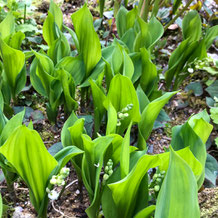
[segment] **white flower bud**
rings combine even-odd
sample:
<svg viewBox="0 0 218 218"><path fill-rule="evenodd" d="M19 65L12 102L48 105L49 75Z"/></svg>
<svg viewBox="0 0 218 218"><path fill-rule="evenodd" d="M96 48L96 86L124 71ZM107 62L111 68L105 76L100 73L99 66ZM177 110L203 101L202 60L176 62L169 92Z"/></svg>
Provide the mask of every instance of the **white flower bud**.
<svg viewBox="0 0 218 218"><path fill-rule="evenodd" d="M192 68L188 68L188 72L191 73L195 72L194 71L194 69Z"/></svg>
<svg viewBox="0 0 218 218"><path fill-rule="evenodd" d="M53 200L57 200L59 196L59 193L54 190L53 190L49 193L48 194L49 199Z"/></svg>
<svg viewBox="0 0 218 218"><path fill-rule="evenodd" d="M52 180L51 178L50 183L51 184L55 185L57 182L57 176L52 176Z"/></svg>
<svg viewBox="0 0 218 218"><path fill-rule="evenodd" d="M109 175L108 174L104 174L103 179L105 182L109 177Z"/></svg>
<svg viewBox="0 0 218 218"><path fill-rule="evenodd" d="M158 185L157 184L154 188L154 191L157 192L160 190L160 186Z"/></svg>

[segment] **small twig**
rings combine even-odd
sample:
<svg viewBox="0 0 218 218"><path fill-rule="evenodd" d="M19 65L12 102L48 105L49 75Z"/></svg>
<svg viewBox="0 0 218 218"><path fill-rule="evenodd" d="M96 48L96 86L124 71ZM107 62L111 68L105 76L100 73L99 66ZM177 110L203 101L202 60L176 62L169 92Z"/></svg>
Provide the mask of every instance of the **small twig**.
<svg viewBox="0 0 218 218"><path fill-rule="evenodd" d="M16 190L19 190L28 191L28 188L16 188ZM6 186L0 186L0 189L8 189L8 187Z"/></svg>
<svg viewBox="0 0 218 218"><path fill-rule="evenodd" d="M65 189L69 188L70 186L79 181L77 180L79 179L77 179L73 181L66 186Z"/></svg>
<svg viewBox="0 0 218 218"><path fill-rule="evenodd" d="M54 204L54 201L52 201L52 206L55 211L59 213L64 217L66 217L70 218L70 217L66 215L61 211L59 210L61 209L57 209Z"/></svg>

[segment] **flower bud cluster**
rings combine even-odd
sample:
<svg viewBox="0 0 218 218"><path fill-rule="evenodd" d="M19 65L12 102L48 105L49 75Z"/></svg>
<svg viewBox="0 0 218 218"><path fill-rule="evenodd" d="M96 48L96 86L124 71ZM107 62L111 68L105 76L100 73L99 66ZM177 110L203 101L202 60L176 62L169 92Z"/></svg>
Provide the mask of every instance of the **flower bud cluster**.
<svg viewBox="0 0 218 218"><path fill-rule="evenodd" d="M63 167L58 175L54 175L50 180L50 184L60 186L62 186L66 184L64 180L69 174L70 170L69 168ZM54 190L50 190L47 186L46 191L48 193L48 197L52 200L57 200L59 196L59 192L57 192L57 191L53 189Z"/></svg>
<svg viewBox="0 0 218 218"><path fill-rule="evenodd" d="M64 169L63 167L58 175L56 175L52 176L52 179L50 180L50 184L60 186L65 185L65 183L64 179L68 176L70 171L69 168L64 167Z"/></svg>
<svg viewBox="0 0 218 218"><path fill-rule="evenodd" d="M105 183L113 173L113 161L110 159L109 159L106 166L105 165L103 179L103 183Z"/></svg>
<svg viewBox="0 0 218 218"><path fill-rule="evenodd" d="M128 117L129 116L128 112L133 108L133 104L128 104L126 107L121 110L121 112L118 112L117 115L118 119L117 120L117 126L121 126L121 121Z"/></svg>
<svg viewBox="0 0 218 218"><path fill-rule="evenodd" d="M200 60L197 58L192 62L188 64L187 69L187 70L189 73L193 73L196 70L200 70L205 68L203 67L208 67L212 64L210 63L213 63L213 59L211 57L207 57L205 58L201 60Z"/></svg>
<svg viewBox="0 0 218 218"><path fill-rule="evenodd" d="M161 187L163 180L165 176L165 171L160 171L159 173L155 173L153 176L152 181L149 186L149 189L155 192L156 193L158 193Z"/></svg>

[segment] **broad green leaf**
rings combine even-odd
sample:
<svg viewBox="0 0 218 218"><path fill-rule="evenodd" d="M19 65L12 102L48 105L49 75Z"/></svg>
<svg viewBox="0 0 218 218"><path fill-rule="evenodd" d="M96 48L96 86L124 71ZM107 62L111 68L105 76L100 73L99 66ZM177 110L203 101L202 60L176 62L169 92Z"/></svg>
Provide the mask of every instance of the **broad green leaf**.
<svg viewBox="0 0 218 218"><path fill-rule="evenodd" d="M140 107L140 113L142 113L145 108L149 103L150 102L148 98L145 94L140 85L137 87L136 93L137 92L138 99Z"/></svg>
<svg viewBox="0 0 218 218"><path fill-rule="evenodd" d="M124 7L120 7L120 8L117 14L116 19L117 31L120 38L122 38L122 37L125 33L127 30L127 18L128 10Z"/></svg>
<svg viewBox="0 0 218 218"><path fill-rule="evenodd" d="M63 20L63 15L61 10L59 6L58 8L58 5L55 4L53 0L51 0L50 4L49 11L53 16L54 17L54 21L58 26L60 30L62 30Z"/></svg>
<svg viewBox="0 0 218 218"><path fill-rule="evenodd" d="M193 173L191 169L185 161L175 152L171 148L170 155L170 161L168 170L158 195L155 213L155 218L160 218L158 217L167 218L172 218L176 217L181 218L187 217L188 218L196 218L200 217L200 211L198 203L197 186L196 180Z"/></svg>
<svg viewBox="0 0 218 218"><path fill-rule="evenodd" d="M185 39L189 39L190 43L192 41L198 41L200 39L201 35L201 28L202 22L201 24L201 19L197 11L189 11L184 18L182 24L182 28L183 38Z"/></svg>
<svg viewBox="0 0 218 218"><path fill-rule="evenodd" d="M155 211L155 205L150 205L152 206L147 207L139 212L133 217L135 218L150 218L151 214Z"/></svg>
<svg viewBox="0 0 218 218"><path fill-rule="evenodd" d="M49 175L56 166L57 162L48 152L41 139L39 135L36 131L28 129L26 126L19 126L13 133L6 142L0 149L0 153L2 153L13 167L14 167L17 173L26 183L30 190L30 195L31 201L35 208L38 212L41 203L46 192L46 186Z"/></svg>
<svg viewBox="0 0 218 218"><path fill-rule="evenodd" d="M148 49L152 46L160 39L164 32L164 30L162 24L154 17L152 17L148 24L142 18L138 18L138 23L140 28L140 32L137 35L136 39L134 43L134 51L140 51L140 48L146 47L144 48Z"/></svg>
<svg viewBox="0 0 218 218"><path fill-rule="evenodd" d="M4 127L4 128L1 133L0 140L0 146L2 146L12 133L15 129L21 125L22 125L23 119L24 119L25 111L24 109L23 111L19 113L14 116L8 121L7 121L5 126Z"/></svg>
<svg viewBox="0 0 218 218"><path fill-rule="evenodd" d="M161 161L158 156L153 156L145 155L140 158L135 166L129 174L123 179L117 182L108 185L108 186L112 192L113 200L116 206L118 214L118 217L129 218L133 217L134 209L136 205L136 201L137 193L139 186L144 176L149 169L157 166L160 165ZM125 197L123 197L123 196L125 192Z"/></svg>
<svg viewBox="0 0 218 218"><path fill-rule="evenodd" d="M53 175L57 175L59 172L69 161L71 159L79 154L81 154L84 152L75 146L69 146L65 148L64 148L56 154L55 155L54 157L58 163L58 166L54 169L52 173ZM52 177L50 174L50 178Z"/></svg>
<svg viewBox="0 0 218 218"><path fill-rule="evenodd" d="M10 46L15 49L18 49L19 50L21 46L22 42L25 38L25 34L20 31L18 32L17 32L12 36L10 40L9 45Z"/></svg>
<svg viewBox="0 0 218 218"><path fill-rule="evenodd" d="M198 178L198 188L200 188L204 181L204 168L206 160L206 149L205 144L212 130L212 125L211 125L202 118L203 117L205 116L204 113L200 113L190 118L188 122L181 126L177 126L173 128L172 135L172 139L171 144L174 149L174 150L178 150L188 146L190 146L190 149L194 155L201 164L203 168L200 178Z"/></svg>
<svg viewBox="0 0 218 218"><path fill-rule="evenodd" d="M47 52L49 57L53 60L55 66L62 58L63 58L70 55L70 47L68 42L65 36L61 33L60 34L59 38L54 41L51 45Z"/></svg>
<svg viewBox="0 0 218 218"><path fill-rule="evenodd" d="M3 211L3 206L2 197L0 193L0 217L2 217Z"/></svg>
<svg viewBox="0 0 218 218"><path fill-rule="evenodd" d="M93 99L94 107L94 115L95 129L95 133L97 133L98 132L100 128L101 122L105 113L105 109L103 105L104 100L105 102L106 97L104 93L93 80L90 80L91 87Z"/></svg>
<svg viewBox="0 0 218 218"><path fill-rule="evenodd" d="M214 186L216 186L216 182L218 170L218 165L217 161L214 157L209 154L207 154L207 157L205 167L205 178L211 182Z"/></svg>
<svg viewBox="0 0 218 218"><path fill-rule="evenodd" d="M10 36L15 30L15 19L12 12L8 12L6 17L0 24L0 37L4 40Z"/></svg>
<svg viewBox="0 0 218 218"><path fill-rule="evenodd" d="M89 194L89 196L91 203L90 207L86 210L86 214L87 213L89 217L96 217L99 212L100 200L100 194L99 196L100 188L99 181L101 170L102 169L104 156L107 149L111 143L113 139L113 136L108 136L96 138L93 142L88 136L84 135L83 136L83 141L85 153L84 153L82 165L82 171L83 181L86 188Z"/></svg>
<svg viewBox="0 0 218 218"><path fill-rule="evenodd" d="M213 123L218 124L218 107L214 107L216 108L210 108L210 114L212 115L210 115L213 121Z"/></svg>
<svg viewBox="0 0 218 218"><path fill-rule="evenodd" d="M182 2L182 0L175 0L173 3L173 14L175 14L175 13L179 7Z"/></svg>
<svg viewBox="0 0 218 218"><path fill-rule="evenodd" d="M70 34L73 40L75 45L78 52L79 53L80 51L79 48L80 50L79 46L79 42L77 38L76 34L73 30L68 27L64 25L64 27Z"/></svg>
<svg viewBox="0 0 218 218"><path fill-rule="evenodd" d="M79 119L72 125L72 126L68 128L69 132L70 132L72 145L73 145L81 149L82 150L84 150L83 145L82 134L85 133L84 129L84 125L85 119L83 118Z"/></svg>
<svg viewBox="0 0 218 218"><path fill-rule="evenodd" d="M55 67L58 68L62 68L71 74L75 82L75 85L79 85L83 80L85 76L85 68L83 60L81 55L80 55L76 57L66 57L61 60L60 61Z"/></svg>
<svg viewBox="0 0 218 218"><path fill-rule="evenodd" d="M102 207L104 214L105 217L108 218L112 217L115 218L119 218L119 212L120 208L119 207L117 208L114 202L112 195L112 193L108 185L105 185L103 188L102 201ZM145 150L143 151L141 151L133 152L130 157L130 171L135 166L137 162L146 152ZM119 181L120 179L120 167L118 166L114 172L109 178L107 181L107 184L115 183ZM126 197L126 194L128 194L128 192L124 192ZM142 203L142 198L140 200ZM144 186L145 188L146 190L146 186ZM135 202L134 200L133 205ZM130 200L132 199L130 198L129 198ZM122 141L121 142L122 144Z"/></svg>
<svg viewBox="0 0 218 218"><path fill-rule="evenodd" d="M79 43L80 48L79 50L81 55L82 55L85 66L86 72L86 76L87 78L90 74L91 70L96 66L99 61L101 57L101 48L100 41L97 34L94 29L93 22L93 18L86 4L81 8L81 9L74 13L73 13L71 17L74 25L75 30Z"/></svg>
<svg viewBox="0 0 218 218"><path fill-rule="evenodd" d="M69 113L76 109L78 106L78 104L76 100L75 99L75 85L71 75L66 71L62 69L58 70L58 71L60 78L63 90L64 98L65 113Z"/></svg>
<svg viewBox="0 0 218 218"><path fill-rule="evenodd" d="M130 147L130 133L132 125L132 124L131 122L125 134L124 138L122 142L121 151L120 163L121 175L121 179L122 179L128 175L129 173L129 163L130 159L129 155Z"/></svg>
<svg viewBox="0 0 218 218"><path fill-rule="evenodd" d="M175 69L177 66L181 61L184 56L184 52L186 49L189 43L189 40L187 39L183 41L182 41L180 45L175 49L170 57L168 65L168 69L165 74L166 84L167 82L167 87L170 87L171 84L175 73L176 69Z"/></svg>
<svg viewBox="0 0 218 218"><path fill-rule="evenodd" d="M36 76L39 78L44 90L46 91L46 97L49 97L51 88L51 83L54 79L53 75L54 67L53 63L51 59L45 55L34 51L35 56L38 62L36 67L32 73L37 75ZM34 77L32 77L33 81L33 86L38 92L40 91L38 88L38 84L34 81Z"/></svg>
<svg viewBox="0 0 218 218"><path fill-rule="evenodd" d="M157 117L161 110L164 106L169 100L172 96L176 94L178 92L170 92L166 93L162 96L149 103L143 111L142 114L141 119L138 125L139 130L138 147L141 149L145 149L146 147L146 141L148 138L151 132L155 121Z"/></svg>
<svg viewBox="0 0 218 218"><path fill-rule="evenodd" d="M141 52L142 64L142 73L140 79L140 85L143 90L147 96L149 96L155 87L155 84L157 80L157 72L155 64L152 63L150 59L150 56L148 52L145 48L142 48L140 52Z"/></svg>
<svg viewBox="0 0 218 218"><path fill-rule="evenodd" d="M73 145L72 144L71 137L71 135L69 131L68 128L72 126L78 119L73 110L71 114L69 117L66 122L65 122L61 132L61 141L64 147L69 146Z"/></svg>
<svg viewBox="0 0 218 218"><path fill-rule="evenodd" d="M48 15L45 21L44 20L43 29L43 37L44 39L47 43L49 47L51 46L53 42L57 39L56 26L54 17L50 11L48 11Z"/></svg>
<svg viewBox="0 0 218 218"><path fill-rule="evenodd" d="M107 97L104 103L105 106L108 110L109 103L110 101L114 108L115 108L116 112L120 112L129 104L133 104L132 110L128 111L129 116L123 120L121 121L121 125L118 129L120 130L117 130L121 133L127 128L131 121L134 123L136 122L136 123L140 121L139 103L135 89L130 79L126 77L119 74L112 79Z"/></svg>
<svg viewBox="0 0 218 218"><path fill-rule="evenodd" d="M213 99L214 97L218 98L218 80L214 81L207 89L206 87L206 90Z"/></svg>
<svg viewBox="0 0 218 218"><path fill-rule="evenodd" d="M116 133L117 123L117 112L111 103L110 101L109 104L109 105L107 109L107 119L108 117L107 121L106 134L107 135L111 134Z"/></svg>
<svg viewBox="0 0 218 218"><path fill-rule="evenodd" d="M218 25L214 26L210 28L209 29L206 33L206 35L204 36L205 46L206 44L206 49L209 49L211 45L218 35Z"/></svg>
<svg viewBox="0 0 218 218"><path fill-rule="evenodd" d="M25 63L25 57L24 53L18 50L14 49L10 47L1 39L0 40L0 48L3 61L4 69L4 73L7 79L9 85L13 96L14 98L17 93L15 92L16 88L16 81Z"/></svg>

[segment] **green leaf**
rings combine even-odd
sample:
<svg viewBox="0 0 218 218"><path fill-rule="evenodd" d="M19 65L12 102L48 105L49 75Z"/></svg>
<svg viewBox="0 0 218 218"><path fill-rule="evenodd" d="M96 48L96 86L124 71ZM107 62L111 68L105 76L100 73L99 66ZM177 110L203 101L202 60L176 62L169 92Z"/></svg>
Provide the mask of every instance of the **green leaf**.
<svg viewBox="0 0 218 218"><path fill-rule="evenodd" d="M127 21L127 17L128 11L125 7L121 6L117 14L116 19L117 31L120 38L122 38L122 37L127 30L127 26L126 28L127 24L126 25Z"/></svg>
<svg viewBox="0 0 218 218"><path fill-rule="evenodd" d="M160 39L164 32L164 30L162 24L154 17L152 17L149 22L150 23L146 23L142 18L138 18L138 23L140 28L140 32L138 33L134 43L134 51L140 51L140 48L146 47L144 48L148 49L152 46Z"/></svg>
<svg viewBox="0 0 218 218"><path fill-rule="evenodd" d="M158 217L167 218L172 218L176 217L181 218L188 217L186 218L200 217L200 211L198 203L197 186L196 180L194 175L191 169L185 161L175 152L171 148L170 153L170 161L168 170L158 195L155 213L155 218L160 218ZM168 201L168 204L164 203Z"/></svg>
<svg viewBox="0 0 218 218"><path fill-rule="evenodd" d="M75 82L75 85L79 85L83 80L85 76L85 68L83 60L81 55L80 55L76 57L66 57L61 60L60 61L55 67L58 68L62 68L71 74Z"/></svg>
<svg viewBox="0 0 218 218"><path fill-rule="evenodd" d="M202 86L200 82L192 82L186 86L185 89L186 92L192 90L195 96L201 96L203 94L203 90Z"/></svg>
<svg viewBox="0 0 218 218"><path fill-rule="evenodd" d="M25 34L19 31L20 32L17 32L12 36L10 40L9 45L10 46L15 49L20 49L22 42L25 38Z"/></svg>
<svg viewBox="0 0 218 218"><path fill-rule="evenodd" d="M8 121L7 121L5 126L4 127L4 128L1 133L0 140L0 146L2 146L12 133L15 129L21 125L22 125L23 119L24 119L25 111L24 109L23 111L19 113L14 116Z"/></svg>
<svg viewBox="0 0 218 218"><path fill-rule="evenodd" d="M117 74L117 75L113 77L112 82L111 80L109 91L106 99L104 103L104 104L107 110L109 106L110 101L113 106L117 113L118 112L122 111L128 104L133 104L133 105L132 109L128 112L129 116L123 120L121 122L121 126L117 129L119 129L118 132L122 133L129 125L131 121L135 123L139 122L140 119L139 104L136 92L134 87L130 79L126 77L119 74Z"/></svg>
<svg viewBox="0 0 218 218"><path fill-rule="evenodd" d="M53 16L54 18L54 22L56 23L60 30L62 30L63 20L63 15L60 7L57 7L59 6L55 4L53 0L51 0L50 4L49 11Z"/></svg>
<svg viewBox="0 0 218 218"><path fill-rule="evenodd" d="M2 197L0 193L0 217L2 217L3 211L3 206Z"/></svg>
<svg viewBox="0 0 218 218"><path fill-rule="evenodd" d="M105 102L106 97L104 93L93 80L90 80L91 87L93 99L94 107L94 117L95 129L95 133L97 133L98 132L100 128L101 122L105 113L105 109L103 105L104 100Z"/></svg>
<svg viewBox="0 0 218 218"><path fill-rule="evenodd" d="M150 56L148 52L145 48L142 48L140 52L141 52L142 64L142 73L140 79L140 85L143 90L147 96L149 96L155 87L155 84L157 80L157 72L155 64L152 63L150 59Z"/></svg>
<svg viewBox="0 0 218 218"><path fill-rule="evenodd" d="M45 21L44 20L43 29L43 37L44 39L47 43L49 47L51 46L54 41L58 38L57 36L54 16L53 16L51 12L48 11L48 15Z"/></svg>
<svg viewBox="0 0 218 218"><path fill-rule="evenodd" d="M157 166L160 165L160 160L158 156L155 156L143 155L138 161L137 163L130 173L123 179L117 182L108 185L108 186L112 192L113 199L118 213L118 217L128 218L133 217L134 209L136 205L136 201L137 193L139 186L144 176L149 169ZM125 199L123 196L124 192L125 194Z"/></svg>
<svg viewBox="0 0 218 218"><path fill-rule="evenodd" d="M218 124L218 107L214 108L210 108L210 115L211 113L210 117L212 118L213 122L213 123Z"/></svg>
<svg viewBox="0 0 218 218"><path fill-rule="evenodd" d="M78 104L76 100L75 99L75 85L71 75L66 71L62 69L61 69L57 71L56 71L59 75L63 90L64 98L65 113L69 114L71 112L77 108L78 106Z"/></svg>
<svg viewBox="0 0 218 218"><path fill-rule="evenodd" d="M84 153L82 165L82 171L83 181L86 188L89 194L89 196L91 203L90 207L86 210L86 214L87 213L89 217L95 217L97 216L99 212L100 202L100 194L99 196L100 188L99 182L101 170L102 169L104 156L107 149L111 143L113 139L113 136L108 136L96 138L93 142L87 135L83 135L83 141L85 153Z"/></svg>
<svg viewBox="0 0 218 218"><path fill-rule="evenodd" d="M148 98L145 94L140 85L137 87L137 91L136 89L137 93L138 99L140 107L140 113L142 113L145 108L149 103L150 102Z"/></svg>
<svg viewBox="0 0 218 218"><path fill-rule="evenodd" d="M41 94L47 96L45 97L49 97L51 88L51 83L54 79L53 75L54 67L52 60L50 58L43 54L33 51L37 60L35 68L34 66L31 73L31 82L34 88L35 89ZM43 88L43 92L42 90L41 88ZM38 76L38 80L37 78Z"/></svg>
<svg viewBox="0 0 218 218"><path fill-rule="evenodd" d="M73 145L72 144L71 137L71 135L69 131L68 128L72 126L78 119L73 110L71 114L69 117L66 122L65 122L61 132L61 141L64 147L69 146Z"/></svg>
<svg viewBox="0 0 218 218"><path fill-rule="evenodd" d="M109 105L107 109L107 119L108 117L107 121L106 134L107 135L111 134L116 133L117 123L117 112L111 103L110 101L109 104Z"/></svg>
<svg viewBox="0 0 218 218"><path fill-rule="evenodd" d="M47 53L49 57L53 60L55 66L62 58L63 58L70 55L70 47L68 42L65 36L61 33L60 34L59 38L54 41L49 48Z"/></svg>
<svg viewBox="0 0 218 218"><path fill-rule="evenodd" d="M145 208L137 213L134 217L135 218L150 218L150 217L155 210L155 205L151 205L151 206Z"/></svg>
<svg viewBox="0 0 218 218"><path fill-rule="evenodd" d="M12 12L8 12L6 17L0 24L0 36L3 40L7 40L5 39L8 38L15 30L15 19Z"/></svg>
<svg viewBox="0 0 218 218"><path fill-rule="evenodd" d="M218 171L218 165L217 161L214 157L209 154L207 154L207 158L205 166L205 178L211 182L214 186L216 186L216 182Z"/></svg>
<svg viewBox="0 0 218 218"><path fill-rule="evenodd" d="M146 147L146 141L148 138L151 132L155 121L159 114L161 110L164 106L169 100L172 96L176 94L178 92L169 92L167 93L166 93L162 96L149 103L143 111L142 114L141 119L138 125L139 130L138 143L138 147L141 149L145 149Z"/></svg>
<svg viewBox="0 0 218 218"><path fill-rule="evenodd" d="M46 192L47 181L50 174L57 164L57 162L48 152L41 139L39 135L36 131L28 129L26 126L19 126L13 133L6 142L0 149L0 151L6 158L15 169L18 174L26 183L30 190L30 196L31 200L37 212L39 209L42 201Z"/></svg>
<svg viewBox="0 0 218 218"><path fill-rule="evenodd" d="M0 48L3 61L4 69L4 73L6 77L8 83L10 87L13 96L14 98L17 93L18 95L18 92L16 92L17 79L25 63L25 57L24 53L18 50L14 49L10 47L5 43L4 43L2 39L0 39Z"/></svg>
<svg viewBox="0 0 218 218"><path fill-rule="evenodd" d="M120 165L121 175L121 179L122 179L129 174L129 165L130 159L129 155L130 151L130 133L132 125L132 123L131 122L127 130L123 140L122 143L121 150Z"/></svg>
<svg viewBox="0 0 218 218"><path fill-rule="evenodd" d="M205 46L206 44L206 49L209 49L213 42L216 38L218 34L218 25L217 25L215 26L214 26L210 28L209 29L206 33L206 35L204 36Z"/></svg>
<svg viewBox="0 0 218 218"><path fill-rule="evenodd" d="M88 77L93 69L100 60L101 56L101 48L100 41L97 34L94 29L93 22L93 18L86 4L81 8L81 9L74 13L73 13L71 17L74 25L75 30L79 43L80 48L79 51L83 58L83 60L85 64L86 73L86 77Z"/></svg>
<svg viewBox="0 0 218 218"><path fill-rule="evenodd" d="M203 167L203 171L198 179L198 188L200 188L204 181L204 168L206 160L206 151L205 144L211 132L213 127L206 121L203 119L207 119L206 114L202 112L190 118L188 122L181 126L177 126L173 128L172 135L172 139L171 144L174 149L174 150L178 150L188 146L190 146L190 149L194 155L199 161Z"/></svg>
<svg viewBox="0 0 218 218"><path fill-rule="evenodd" d="M202 22L201 24L201 19L197 11L190 11L184 18L182 24L182 28L183 38L185 39L189 39L190 43L192 41L198 41L200 39L201 35L201 28Z"/></svg>
<svg viewBox="0 0 218 218"><path fill-rule="evenodd" d="M217 97L218 99L218 80L216 80L216 81L211 84L213 85L211 85L207 88L205 89L209 94L212 98Z"/></svg>

